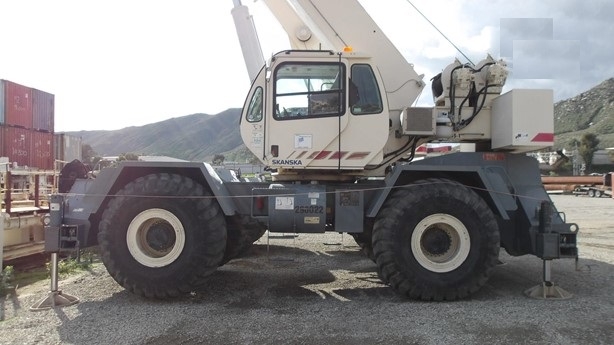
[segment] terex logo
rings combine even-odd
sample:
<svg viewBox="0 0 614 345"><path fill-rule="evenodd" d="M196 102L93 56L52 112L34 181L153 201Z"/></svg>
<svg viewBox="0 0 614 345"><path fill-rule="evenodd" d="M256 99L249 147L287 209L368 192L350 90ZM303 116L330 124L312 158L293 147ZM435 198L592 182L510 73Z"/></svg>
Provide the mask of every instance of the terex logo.
<svg viewBox="0 0 614 345"><path fill-rule="evenodd" d="M291 165L293 166L298 165L302 165L302 161L300 160L285 160L273 159L272 162L273 165Z"/></svg>

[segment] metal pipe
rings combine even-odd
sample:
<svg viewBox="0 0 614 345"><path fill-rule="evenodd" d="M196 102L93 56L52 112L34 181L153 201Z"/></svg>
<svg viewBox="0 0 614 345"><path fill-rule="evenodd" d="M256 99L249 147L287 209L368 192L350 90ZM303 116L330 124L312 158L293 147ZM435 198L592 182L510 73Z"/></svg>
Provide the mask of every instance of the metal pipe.
<svg viewBox="0 0 614 345"><path fill-rule="evenodd" d="M40 207L40 175L36 174L34 177L35 184L34 193L34 197L35 207Z"/></svg>
<svg viewBox="0 0 614 345"><path fill-rule="evenodd" d="M603 184L603 176L542 176L541 179L543 184Z"/></svg>
<svg viewBox="0 0 614 345"><path fill-rule="evenodd" d="M550 286L552 285L551 280L551 260L543 260L543 282L546 286Z"/></svg>
<svg viewBox="0 0 614 345"><path fill-rule="evenodd" d="M7 171L5 177L6 175L5 186L5 212L9 214L10 214L11 210L11 206L12 197L11 192L12 194L12 175L11 171Z"/></svg>
<svg viewBox="0 0 614 345"><path fill-rule="evenodd" d="M53 292L57 292L58 290L58 253L54 251L51 255L51 284L50 291Z"/></svg>

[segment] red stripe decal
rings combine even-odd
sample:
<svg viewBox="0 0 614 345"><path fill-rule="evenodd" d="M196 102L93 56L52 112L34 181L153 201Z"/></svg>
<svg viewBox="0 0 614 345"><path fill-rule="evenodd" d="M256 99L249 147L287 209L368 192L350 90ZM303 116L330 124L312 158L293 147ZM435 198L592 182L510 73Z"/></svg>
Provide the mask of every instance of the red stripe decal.
<svg viewBox="0 0 614 345"><path fill-rule="evenodd" d="M355 160L363 159L369 155L371 153L369 152L355 152L349 155L346 159L350 160L351 159L357 159Z"/></svg>
<svg viewBox="0 0 614 345"><path fill-rule="evenodd" d="M313 159L318 160L323 159L327 157L332 151L322 151Z"/></svg>
<svg viewBox="0 0 614 345"><path fill-rule="evenodd" d="M530 141L535 142L553 142L554 140L554 133L539 133Z"/></svg>
<svg viewBox="0 0 614 345"><path fill-rule="evenodd" d="M299 159L303 157L307 152L308 151L303 151L295 158L298 159Z"/></svg>
<svg viewBox="0 0 614 345"><path fill-rule="evenodd" d="M320 152L318 151L316 151L312 153L306 158L309 159L314 159Z"/></svg>
<svg viewBox="0 0 614 345"><path fill-rule="evenodd" d="M333 153L329 159L340 159L344 157L348 152L346 151L340 151L342 152L336 151L337 152Z"/></svg>

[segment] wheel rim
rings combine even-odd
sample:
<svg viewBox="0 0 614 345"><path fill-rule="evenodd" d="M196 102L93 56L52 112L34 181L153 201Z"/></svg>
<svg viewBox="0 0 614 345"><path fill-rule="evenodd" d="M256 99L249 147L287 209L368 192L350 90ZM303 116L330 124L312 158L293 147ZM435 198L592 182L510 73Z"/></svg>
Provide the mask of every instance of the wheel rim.
<svg viewBox="0 0 614 345"><path fill-rule="evenodd" d="M443 273L452 271L462 265L468 256L470 249L470 238L468 230L460 220L448 214L433 214L420 221L416 226L411 237L411 247L413 255L419 264L426 269L433 272Z"/></svg>
<svg viewBox="0 0 614 345"><path fill-rule="evenodd" d="M185 231L181 222L175 215L168 211L163 209L148 209L138 214L129 225L126 237L128 248L133 258L141 264L148 267L161 267L169 265L177 259L183 250L185 243Z"/></svg>

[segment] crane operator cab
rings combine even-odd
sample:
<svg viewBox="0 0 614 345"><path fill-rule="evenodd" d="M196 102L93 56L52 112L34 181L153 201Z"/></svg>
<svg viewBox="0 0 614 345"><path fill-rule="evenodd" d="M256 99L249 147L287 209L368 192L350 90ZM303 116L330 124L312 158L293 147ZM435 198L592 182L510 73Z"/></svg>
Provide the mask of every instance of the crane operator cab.
<svg viewBox="0 0 614 345"><path fill-rule="evenodd" d="M388 109L380 88L381 80L368 58L352 58L330 51L284 51L274 56L268 69L263 68L255 80L246 100L241 121L241 135L249 150L271 168L297 170L313 169L326 170L361 170L366 166L379 164L383 158L383 149L388 138L389 124Z"/></svg>
<svg viewBox="0 0 614 345"><path fill-rule="evenodd" d="M394 162L411 162L418 146L432 141L456 143L475 143L476 150L485 151L525 152L553 146L553 99L551 90L519 89L502 94L508 72L504 61L494 59L489 55L477 64L454 61L443 69L437 82L433 107L415 105L426 83L423 79L357 1L298 0L290 2L264 0L286 32L292 49L274 54L266 67L257 72L264 62L254 27L246 7L237 0L233 13L252 86L244 105L240 126L242 138L248 149L266 165L288 180L343 180L347 177L384 176Z"/></svg>

